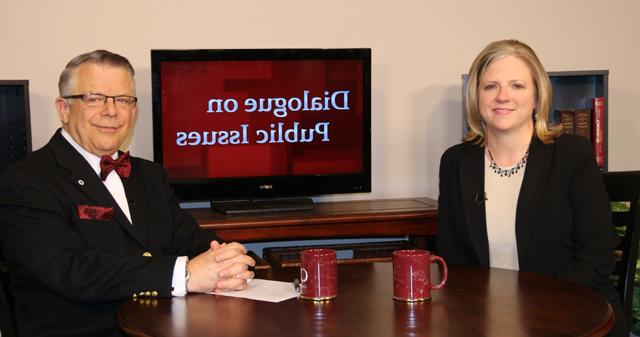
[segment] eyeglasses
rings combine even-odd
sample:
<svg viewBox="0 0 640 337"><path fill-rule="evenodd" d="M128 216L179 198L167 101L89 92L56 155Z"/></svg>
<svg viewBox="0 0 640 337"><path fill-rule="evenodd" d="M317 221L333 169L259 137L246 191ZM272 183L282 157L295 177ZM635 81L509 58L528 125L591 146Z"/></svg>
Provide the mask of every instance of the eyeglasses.
<svg viewBox="0 0 640 337"><path fill-rule="evenodd" d="M135 107L137 102L137 97L129 96L125 95L113 96L104 95L100 94L87 93L85 94L65 96L61 98L68 99L81 99L86 106L91 107L102 107L106 104L108 99L112 98L116 107L126 109L131 109Z"/></svg>

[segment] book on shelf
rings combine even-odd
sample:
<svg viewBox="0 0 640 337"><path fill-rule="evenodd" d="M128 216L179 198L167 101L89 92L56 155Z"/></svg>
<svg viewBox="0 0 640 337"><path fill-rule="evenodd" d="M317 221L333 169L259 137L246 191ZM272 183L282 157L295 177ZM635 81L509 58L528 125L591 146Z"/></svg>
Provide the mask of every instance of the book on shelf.
<svg viewBox="0 0 640 337"><path fill-rule="evenodd" d="M598 166L603 170L605 166L604 151L604 97L597 97L592 99L593 109L589 108L573 109L558 109L554 110L555 117L562 127L561 132L564 134L571 134L585 138L591 141L593 146L594 157Z"/></svg>
<svg viewBox="0 0 640 337"><path fill-rule="evenodd" d="M574 134L585 138L591 140L591 109L577 109L573 111L574 113Z"/></svg>
<svg viewBox="0 0 640 337"><path fill-rule="evenodd" d="M557 110L556 114L559 118L562 128L561 132L565 134L571 134L583 137L590 140L592 139L592 126L591 121L592 109L575 109Z"/></svg>
<svg viewBox="0 0 640 337"><path fill-rule="evenodd" d="M592 135L591 139L593 144L594 153L597 165L603 169L605 165L604 148L604 97L596 97L592 99L593 107Z"/></svg>
<svg viewBox="0 0 640 337"><path fill-rule="evenodd" d="M574 134L575 132L575 119L574 112L571 110L559 110L558 113L560 119L560 123L562 127L562 131L560 131L564 134Z"/></svg>

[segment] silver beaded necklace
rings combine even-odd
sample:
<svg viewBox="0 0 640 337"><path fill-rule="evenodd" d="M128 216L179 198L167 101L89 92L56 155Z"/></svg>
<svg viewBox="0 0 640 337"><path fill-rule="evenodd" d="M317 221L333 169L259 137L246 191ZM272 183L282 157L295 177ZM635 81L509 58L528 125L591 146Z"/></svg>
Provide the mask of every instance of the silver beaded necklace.
<svg viewBox="0 0 640 337"><path fill-rule="evenodd" d="M497 174L502 177L510 177L516 174L520 169L526 165L529 153L529 147L526 152L520 161L514 166L510 168L506 169L500 168L496 163L493 158L492 153L487 145L488 156L489 154L490 163L489 167Z"/></svg>

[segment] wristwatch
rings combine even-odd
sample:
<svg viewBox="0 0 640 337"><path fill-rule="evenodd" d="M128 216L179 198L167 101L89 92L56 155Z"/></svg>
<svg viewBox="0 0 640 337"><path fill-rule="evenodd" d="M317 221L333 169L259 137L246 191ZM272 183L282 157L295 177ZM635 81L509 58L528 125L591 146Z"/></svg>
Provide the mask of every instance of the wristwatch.
<svg viewBox="0 0 640 337"><path fill-rule="evenodd" d="M188 267L188 266L185 265L185 288L190 277L190 271Z"/></svg>

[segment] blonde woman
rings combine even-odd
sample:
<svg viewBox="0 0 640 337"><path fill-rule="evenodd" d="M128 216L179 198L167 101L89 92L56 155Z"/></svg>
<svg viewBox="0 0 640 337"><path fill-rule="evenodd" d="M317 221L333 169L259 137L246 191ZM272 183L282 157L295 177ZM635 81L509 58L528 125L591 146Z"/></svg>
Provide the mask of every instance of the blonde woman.
<svg viewBox="0 0 640 337"><path fill-rule="evenodd" d="M466 95L466 106L469 131L464 142L448 149L441 157L439 209L437 246L439 254L450 264L475 265L532 272L565 279L591 288L607 299L614 309L617 321L612 335L624 335L626 325L621 313L620 301L609 279L614 267L612 251L619 240L613 229L607 193L593 156L590 141L579 137L559 134L558 129L548 125L552 91L547 73L533 50L517 39L492 42L477 56L470 69Z"/></svg>

